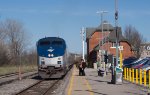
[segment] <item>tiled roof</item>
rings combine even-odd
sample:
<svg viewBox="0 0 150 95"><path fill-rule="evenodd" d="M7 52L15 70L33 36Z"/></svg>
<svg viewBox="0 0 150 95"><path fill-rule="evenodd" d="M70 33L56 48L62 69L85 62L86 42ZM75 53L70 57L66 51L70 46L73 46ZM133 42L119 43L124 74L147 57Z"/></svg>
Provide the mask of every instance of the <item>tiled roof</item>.
<svg viewBox="0 0 150 95"><path fill-rule="evenodd" d="M86 28L86 39L89 39L95 31L102 32L102 24L97 27L90 28ZM113 29L114 29L112 25L106 21L104 21L103 24L103 32L108 31L113 31Z"/></svg>
<svg viewBox="0 0 150 95"><path fill-rule="evenodd" d="M103 31L113 30L114 29L112 25L106 21L103 21ZM101 22L100 26L99 26L95 29L98 31L102 31L102 24Z"/></svg>
<svg viewBox="0 0 150 95"><path fill-rule="evenodd" d="M114 42L115 44L116 40L116 30L115 26L112 32L110 32L110 33L107 37L103 39L103 43L110 41L108 42ZM121 27L119 27L117 28L118 32L117 30L118 36L118 42L125 41L129 43L130 44L128 40L123 37L122 34ZM94 50L99 50L99 45L98 45L96 46L95 46ZM102 40L100 43L100 46L102 46Z"/></svg>
<svg viewBox="0 0 150 95"><path fill-rule="evenodd" d="M116 42L116 28L111 25L111 24L106 21L103 21L103 32L104 32L108 31L106 32L110 31L109 37L108 35L107 37L103 39L103 42L109 41L110 42ZM90 39L91 37L94 33L95 32L102 32L102 22L98 27L94 27L86 28L86 39ZM121 41L127 41L125 42L129 43L129 46L130 44L132 48L132 46L128 40L123 37L121 27L117 27L118 39L119 43ZM99 45L98 45L93 49L98 50L99 49ZM100 45L102 45L102 41L101 40Z"/></svg>
<svg viewBox="0 0 150 95"><path fill-rule="evenodd" d="M117 30L117 34L116 35L116 30L116 28L114 26L114 30L111 32L110 33L108 37L107 38L108 40L112 42L116 42L116 36L117 35L118 35L118 41L122 41L126 39L122 36L122 34L121 27L118 27Z"/></svg>
<svg viewBox="0 0 150 95"><path fill-rule="evenodd" d="M142 43L141 46L143 46L150 45L150 43Z"/></svg>
<svg viewBox="0 0 150 95"><path fill-rule="evenodd" d="M95 28L86 28L86 39L89 39L95 31Z"/></svg>

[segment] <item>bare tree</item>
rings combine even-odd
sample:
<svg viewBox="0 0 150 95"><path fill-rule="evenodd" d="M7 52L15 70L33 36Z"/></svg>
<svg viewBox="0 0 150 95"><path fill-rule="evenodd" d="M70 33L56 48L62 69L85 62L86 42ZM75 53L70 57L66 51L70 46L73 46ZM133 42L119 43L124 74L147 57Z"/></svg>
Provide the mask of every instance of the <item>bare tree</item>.
<svg viewBox="0 0 150 95"><path fill-rule="evenodd" d="M37 53L35 48L30 48L32 49L28 49L30 50L28 51L23 52L22 57L23 55L23 62L27 64L33 64L31 65L36 64L37 64Z"/></svg>
<svg viewBox="0 0 150 95"><path fill-rule="evenodd" d="M6 35L5 30L3 27L4 27L2 21L0 24L0 65L2 65L8 63L9 61L7 54L7 47L6 49L7 45L5 43L5 39Z"/></svg>
<svg viewBox="0 0 150 95"><path fill-rule="evenodd" d="M9 56L11 60L12 63L18 63L19 59L19 58L25 47L25 38L24 31L22 23L21 23L18 21L10 19L7 19L4 23L6 34L7 32L7 39L6 41L8 45L8 51L10 56Z"/></svg>
<svg viewBox="0 0 150 95"><path fill-rule="evenodd" d="M143 35L140 33L139 32L136 28L130 25L128 27L127 25L125 29L124 36L127 40L128 38L128 40L133 48L134 49L134 53L137 58L139 58L141 53L140 50L141 49L140 46L142 43L146 42L146 39L144 39Z"/></svg>

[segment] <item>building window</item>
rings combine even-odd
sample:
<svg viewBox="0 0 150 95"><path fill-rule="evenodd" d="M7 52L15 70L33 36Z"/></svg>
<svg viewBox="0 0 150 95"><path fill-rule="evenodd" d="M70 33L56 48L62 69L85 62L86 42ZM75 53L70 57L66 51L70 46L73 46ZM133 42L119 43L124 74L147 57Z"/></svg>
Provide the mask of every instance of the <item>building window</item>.
<svg viewBox="0 0 150 95"><path fill-rule="evenodd" d="M110 48L116 48L116 43L114 42L112 42L112 47ZM118 47L120 46L120 43L117 44L119 44Z"/></svg>
<svg viewBox="0 0 150 95"><path fill-rule="evenodd" d="M113 42L112 45L112 47L116 47L116 43Z"/></svg>
<svg viewBox="0 0 150 95"><path fill-rule="evenodd" d="M147 50L147 55L150 55L150 52L148 51Z"/></svg>

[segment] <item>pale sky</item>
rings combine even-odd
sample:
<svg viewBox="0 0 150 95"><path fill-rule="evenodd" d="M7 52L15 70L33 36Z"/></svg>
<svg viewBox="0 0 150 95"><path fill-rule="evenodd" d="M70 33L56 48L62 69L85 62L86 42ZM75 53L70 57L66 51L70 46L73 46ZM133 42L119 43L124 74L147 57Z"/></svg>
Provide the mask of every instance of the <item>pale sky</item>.
<svg viewBox="0 0 150 95"><path fill-rule="evenodd" d="M61 37L65 39L67 43L69 51L72 52L81 53L82 51L80 32L82 27L96 27L100 25L101 21L100 13L99 15L95 12L105 10L103 11L108 11L108 13L104 15L104 20L106 20L112 24L114 27L114 19L115 5L114 0L0 0L0 21L2 21L7 18L12 19L18 20L23 23L25 29L29 37L31 44L31 46L35 46L37 40L46 36L46 37L57 36ZM122 31L124 31L127 25L131 25L135 27L147 40L148 41L150 41L150 36L149 38L150 32L149 33L150 21L150 10L149 3L150 5L150 0L118 0L119 17L118 22L120 27L121 26L122 27Z"/></svg>

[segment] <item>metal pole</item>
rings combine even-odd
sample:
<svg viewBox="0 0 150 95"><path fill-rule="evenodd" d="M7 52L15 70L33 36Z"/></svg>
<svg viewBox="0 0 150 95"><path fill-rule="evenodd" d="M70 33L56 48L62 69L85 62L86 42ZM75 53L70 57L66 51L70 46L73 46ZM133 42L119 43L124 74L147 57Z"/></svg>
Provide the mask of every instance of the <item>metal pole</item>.
<svg viewBox="0 0 150 95"><path fill-rule="evenodd" d="M103 46L104 42L104 38L103 35L104 37L103 32L104 32L103 29L103 23L104 25L103 20L103 14L108 12L106 11L101 11L101 17L102 29L102 49L101 47L102 51L102 58L101 56L102 59L103 69L105 72L106 73L105 65L104 58L104 50ZM104 74L104 76L105 76L105 75Z"/></svg>
<svg viewBox="0 0 150 95"><path fill-rule="evenodd" d="M101 46L102 52L102 56L103 54L103 11L101 11L101 18L102 30L102 48ZM103 59L102 57L102 61L103 63Z"/></svg>
<svg viewBox="0 0 150 95"><path fill-rule="evenodd" d="M84 52L84 28L83 26L82 31L83 35L82 33L83 37L82 43L83 45L83 54L82 52L83 56L82 54L83 58L84 62L85 61Z"/></svg>
<svg viewBox="0 0 150 95"><path fill-rule="evenodd" d="M105 65L104 60L104 56L103 43L104 43L103 38L104 34L103 36L103 15L104 11L101 12L101 17L102 29L102 48L101 46L102 52L101 58L102 60L101 61L104 72L105 70ZM104 75L105 77L105 72Z"/></svg>
<svg viewBox="0 0 150 95"><path fill-rule="evenodd" d="M19 80L22 80L21 71L22 71L21 68L21 54L19 54Z"/></svg>
<svg viewBox="0 0 150 95"><path fill-rule="evenodd" d="M82 43L82 58L85 62L84 50L84 42L85 44L84 39L85 35L84 37L85 30L83 26L81 30Z"/></svg>
<svg viewBox="0 0 150 95"><path fill-rule="evenodd" d="M118 18L118 13L117 4L117 0L115 0L115 25L116 29L115 27L116 31L116 66L118 66L118 20L117 22Z"/></svg>
<svg viewBox="0 0 150 95"><path fill-rule="evenodd" d="M109 32L108 37L108 46L107 50L108 48L107 52L108 50L107 54L109 54L109 47L110 49L109 43L110 31L109 27L109 23L108 22L107 28Z"/></svg>
<svg viewBox="0 0 150 95"><path fill-rule="evenodd" d="M117 0L115 0L115 25L116 39L116 64L112 63L112 68L113 66L112 71L112 83L115 84L116 84L116 66L118 66L118 21L117 23L118 17L118 11L117 4Z"/></svg>
<svg viewBox="0 0 150 95"><path fill-rule="evenodd" d="M102 48L101 48L103 52L103 42L104 44L103 37L103 15L104 13L108 13L108 11L101 11L101 17L102 29Z"/></svg>
<svg viewBox="0 0 150 95"><path fill-rule="evenodd" d="M118 66L118 13L117 0L115 0L115 24L116 38L116 59L115 72L115 84L116 82L116 66Z"/></svg>
<svg viewBox="0 0 150 95"><path fill-rule="evenodd" d="M104 72L105 70L105 65L104 60L104 56L103 52L104 54L103 48L103 42L104 44L103 39L103 14L108 12L106 11L99 11L101 12L98 11L97 13L101 13L101 22L102 28L101 26L102 30L102 37L100 37L101 39L99 41L99 64L101 69L103 67ZM102 43L100 46L100 44L100 43L102 39ZM102 45L101 49L100 47ZM100 50L101 50L101 51L100 52ZM104 66L101 66L102 65ZM104 75L105 77L105 74Z"/></svg>

